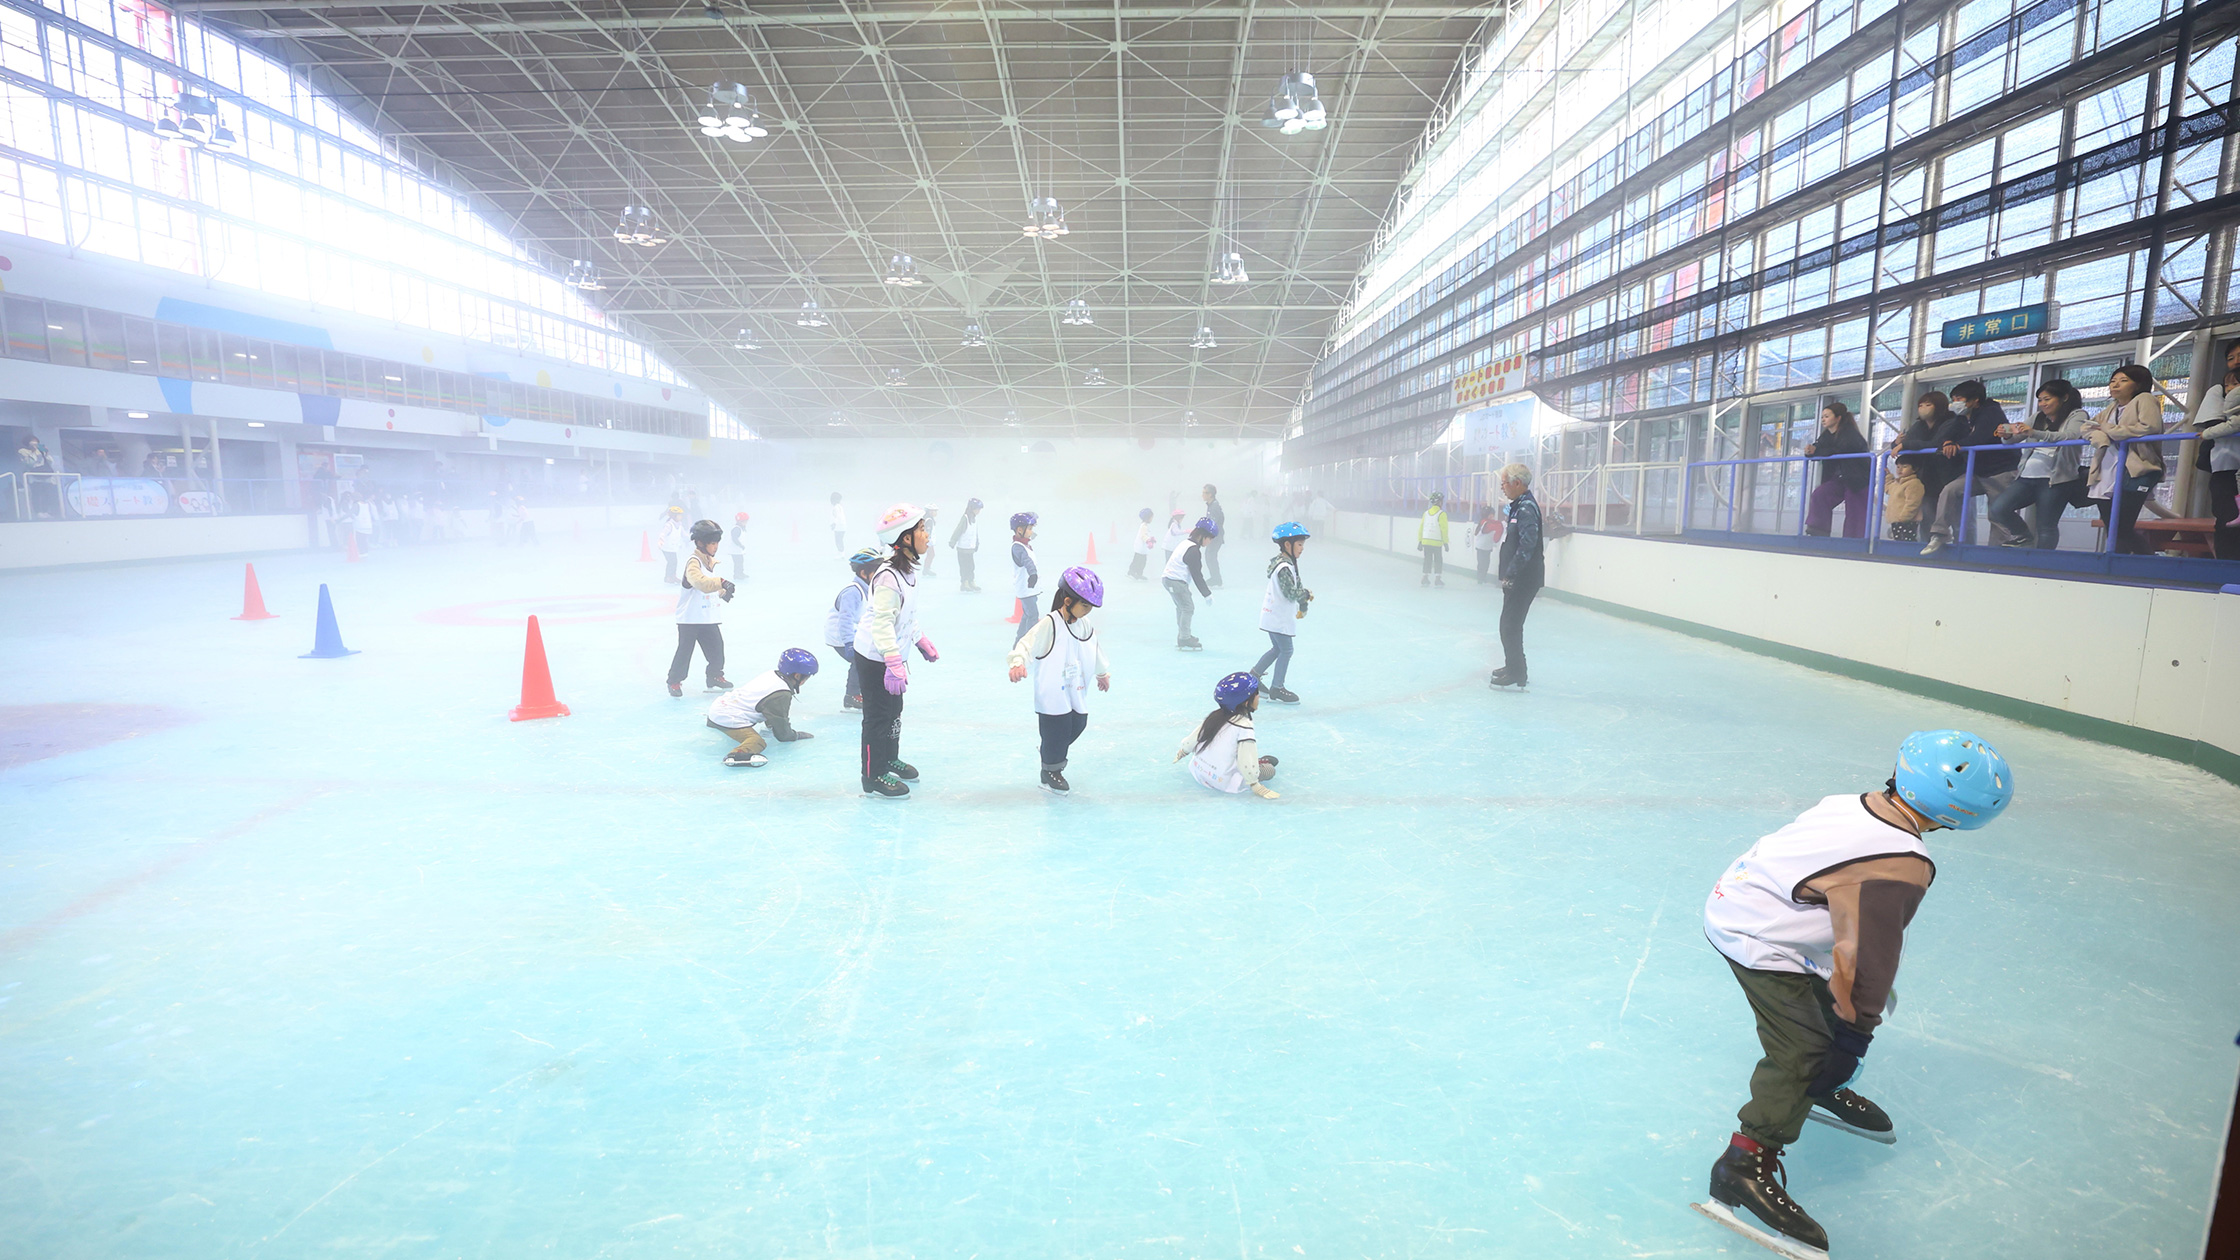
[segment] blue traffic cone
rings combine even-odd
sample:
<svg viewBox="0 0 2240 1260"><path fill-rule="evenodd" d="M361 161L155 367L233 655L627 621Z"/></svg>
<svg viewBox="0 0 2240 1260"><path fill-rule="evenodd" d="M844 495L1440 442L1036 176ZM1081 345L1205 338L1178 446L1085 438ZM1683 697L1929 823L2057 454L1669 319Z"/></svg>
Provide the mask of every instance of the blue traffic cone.
<svg viewBox="0 0 2240 1260"><path fill-rule="evenodd" d="M343 646L327 584L320 584L314 651L301 655L300 659L324 659L341 657L358 653Z"/></svg>

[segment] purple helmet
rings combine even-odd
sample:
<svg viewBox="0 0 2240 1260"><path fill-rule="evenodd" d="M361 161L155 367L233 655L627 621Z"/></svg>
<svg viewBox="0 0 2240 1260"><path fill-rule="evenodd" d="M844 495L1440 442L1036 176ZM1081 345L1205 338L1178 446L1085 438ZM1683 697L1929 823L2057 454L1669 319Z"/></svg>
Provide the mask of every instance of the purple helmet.
<svg viewBox="0 0 2240 1260"><path fill-rule="evenodd" d="M1195 532L1204 532L1209 538L1218 536L1220 531L1218 526L1211 517L1201 517L1193 527Z"/></svg>
<svg viewBox="0 0 2240 1260"><path fill-rule="evenodd" d="M1104 596L1103 584L1097 574L1085 567L1075 566L1064 571L1060 580L1063 586L1092 607L1101 607Z"/></svg>
<svg viewBox="0 0 2240 1260"><path fill-rule="evenodd" d="M1249 672L1236 672L1226 676L1217 683L1214 694L1217 704L1222 708L1235 713L1256 696L1260 689L1259 679Z"/></svg>
<svg viewBox="0 0 2240 1260"><path fill-rule="evenodd" d="M1036 525L1038 521L1038 514L1031 512L1019 512L1013 514L1009 519L1010 529L1016 530Z"/></svg>
<svg viewBox="0 0 2240 1260"><path fill-rule="evenodd" d="M812 676L819 671L819 663L817 657L803 648L789 648L782 652L778 662L777 669L779 673Z"/></svg>

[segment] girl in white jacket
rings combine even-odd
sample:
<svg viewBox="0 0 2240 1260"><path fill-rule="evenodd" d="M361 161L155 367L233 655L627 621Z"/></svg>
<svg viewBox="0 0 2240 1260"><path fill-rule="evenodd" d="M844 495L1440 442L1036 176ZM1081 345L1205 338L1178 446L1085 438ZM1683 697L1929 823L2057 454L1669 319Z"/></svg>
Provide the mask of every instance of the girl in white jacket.
<svg viewBox="0 0 2240 1260"><path fill-rule="evenodd" d="M1188 759L1191 776L1202 785L1230 794L1249 790L1261 799L1274 800L1280 796L1265 784L1274 774L1278 759L1258 754L1252 715L1258 706L1259 682L1251 673L1237 672L1222 678L1215 688L1216 708L1187 736L1175 756L1176 761Z"/></svg>

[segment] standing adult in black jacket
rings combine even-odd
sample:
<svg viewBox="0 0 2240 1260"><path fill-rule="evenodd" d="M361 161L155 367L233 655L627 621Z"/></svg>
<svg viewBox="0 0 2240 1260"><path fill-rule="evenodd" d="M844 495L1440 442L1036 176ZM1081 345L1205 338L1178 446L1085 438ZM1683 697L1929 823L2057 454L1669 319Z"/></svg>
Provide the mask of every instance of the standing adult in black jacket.
<svg viewBox="0 0 2240 1260"><path fill-rule="evenodd" d="M1848 408L1842 402L1831 402L1822 412L1823 429L1805 453L1819 462L1820 478L1807 506L1805 531L1808 536L1829 537L1835 508L1840 503L1844 509L1844 537L1865 538L1871 459L1865 458L1869 445ZM1833 456L1858 456L1838 459Z"/></svg>
<svg viewBox="0 0 2240 1260"><path fill-rule="evenodd" d="M1969 455L1962 447L2003 446L2001 433L2008 420L1997 402L1988 398L1983 382L1971 379L1953 387L1952 404L1957 416L1956 432L1940 445L1940 453L1948 461L1949 479L1937 495L1934 512L1923 513L1930 521L1930 537L1920 554L1933 556L1957 540L1958 522L1967 499L1980 495L1994 500L2013 483L2021 454L2003 449L1976 451L1973 460L1973 478L1969 474ZM1995 520L1991 522L1991 542L2003 546L2012 536Z"/></svg>
<svg viewBox="0 0 2240 1260"><path fill-rule="evenodd" d="M1531 469L1522 463L1511 463L1501 470L1501 490L1508 501L1498 572L1504 596L1499 628L1506 662L1489 679L1490 687L1525 686L1528 681L1526 657L1523 648L1523 626L1531 605L1545 582L1544 543L1540 508L1530 489Z"/></svg>
<svg viewBox="0 0 2240 1260"><path fill-rule="evenodd" d="M1223 587L1219 556L1227 537L1225 512L1217 497L1217 488L1209 482L1202 488L1202 499L1205 505L1204 517L1214 522L1217 531L1212 539L1204 545L1203 550L1207 580L1213 588Z"/></svg>

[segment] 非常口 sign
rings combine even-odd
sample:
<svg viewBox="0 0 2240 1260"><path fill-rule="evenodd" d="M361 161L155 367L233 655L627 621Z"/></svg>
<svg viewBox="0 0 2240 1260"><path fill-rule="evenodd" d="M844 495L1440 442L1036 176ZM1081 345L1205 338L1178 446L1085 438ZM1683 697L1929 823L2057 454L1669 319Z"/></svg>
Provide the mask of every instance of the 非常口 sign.
<svg viewBox="0 0 2240 1260"><path fill-rule="evenodd" d="M1940 345L1944 348L1955 348L2019 336L2034 336L2052 330L2054 325L2054 309L2051 303L2038 303L2011 309L1984 313L1977 316L1943 322Z"/></svg>

